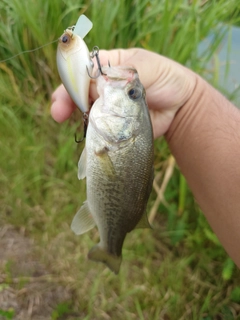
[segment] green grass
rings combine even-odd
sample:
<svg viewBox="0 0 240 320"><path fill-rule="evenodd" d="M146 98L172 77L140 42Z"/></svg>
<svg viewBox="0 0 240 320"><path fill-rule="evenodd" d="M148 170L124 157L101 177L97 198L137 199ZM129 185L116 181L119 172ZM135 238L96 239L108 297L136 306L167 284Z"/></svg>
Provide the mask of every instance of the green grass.
<svg viewBox="0 0 240 320"><path fill-rule="evenodd" d="M74 136L81 118L78 113L65 124L58 125L50 118L50 94L60 82L56 68L56 42L37 51L24 54L0 64L0 223L10 223L19 228L25 228L26 232L40 247L42 259L58 282L72 289L74 299L58 305L49 317L59 319L66 314L73 314L71 319L239 319L239 286L240 274L226 254L197 206L185 181L176 167L165 189L165 201L158 206L154 222L154 230L136 230L127 237L123 250L123 262L119 276L114 275L102 265L87 261L87 251L99 240L96 229L78 238L70 231L70 223L75 213L85 198L85 183L77 180L77 162L83 146L75 144ZM223 36L218 27L219 22L238 23L239 4L236 0L202 1L165 0L142 1L112 0L76 1L2 0L0 4L0 59L6 59L25 50L33 49L58 38L66 27L74 24L83 12L94 22L94 27L85 39L90 49L95 45L107 49L119 47L127 48L135 46L145 48L160 53L187 65L201 74L205 73L204 65L212 59ZM161 182L168 167L169 151L165 141L161 139L155 141L155 169ZM199 59L197 52L198 45L211 31L215 34L214 42ZM153 190L148 207L150 212L156 198L156 194ZM0 310L7 319L11 319L12 311L2 310L0 305ZM216 85L217 68L210 79Z"/></svg>

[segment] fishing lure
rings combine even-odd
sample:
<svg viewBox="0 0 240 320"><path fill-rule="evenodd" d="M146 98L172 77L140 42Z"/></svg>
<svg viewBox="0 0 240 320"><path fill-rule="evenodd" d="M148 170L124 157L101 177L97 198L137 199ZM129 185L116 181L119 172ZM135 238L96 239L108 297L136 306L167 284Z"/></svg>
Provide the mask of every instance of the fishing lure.
<svg viewBox="0 0 240 320"><path fill-rule="evenodd" d="M89 73L92 73L93 67L94 66L88 48L83 39L92 28L93 24L85 15L81 15L78 20L76 26L67 28L59 39L57 51L57 66L60 77L67 91L79 109L84 113L88 112L90 107L89 104L89 90L90 80Z"/></svg>

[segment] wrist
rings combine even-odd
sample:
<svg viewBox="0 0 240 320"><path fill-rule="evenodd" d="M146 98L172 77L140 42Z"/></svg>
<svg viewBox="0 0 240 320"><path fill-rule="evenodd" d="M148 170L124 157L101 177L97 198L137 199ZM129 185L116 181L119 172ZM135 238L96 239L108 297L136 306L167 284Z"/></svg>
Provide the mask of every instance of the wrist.
<svg viewBox="0 0 240 320"><path fill-rule="evenodd" d="M240 114L240 110L235 107L220 93L198 76L196 86L193 93L189 99L177 113L168 131L165 136L181 171L185 177L191 190L197 202L205 215L213 230L217 235L229 254L240 267L240 257L238 245L239 241L240 211L239 194L240 176L238 168L239 166L239 152L240 136L239 132Z"/></svg>

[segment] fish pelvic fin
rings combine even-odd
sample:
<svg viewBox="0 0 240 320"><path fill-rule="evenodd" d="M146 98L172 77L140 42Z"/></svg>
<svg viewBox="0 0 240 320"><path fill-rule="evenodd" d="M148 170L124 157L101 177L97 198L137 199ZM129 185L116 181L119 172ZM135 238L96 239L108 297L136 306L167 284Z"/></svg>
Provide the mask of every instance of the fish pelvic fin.
<svg viewBox="0 0 240 320"><path fill-rule="evenodd" d="M114 167L113 163L109 155L109 151L108 147L105 146L105 147L98 148L95 150L95 154L97 158L102 170L107 177L113 180L114 179L116 178L116 171Z"/></svg>
<svg viewBox="0 0 240 320"><path fill-rule="evenodd" d="M73 232L77 235L80 235L92 229L96 224L89 210L88 203L89 202L85 201L82 206L75 215L71 224L71 228Z"/></svg>
<svg viewBox="0 0 240 320"><path fill-rule="evenodd" d="M121 265L122 257L120 256L113 255L107 252L105 249L101 248L99 244L92 248L88 254L88 258L91 260L104 263L105 264L109 267L110 270L117 274L119 273L120 265Z"/></svg>

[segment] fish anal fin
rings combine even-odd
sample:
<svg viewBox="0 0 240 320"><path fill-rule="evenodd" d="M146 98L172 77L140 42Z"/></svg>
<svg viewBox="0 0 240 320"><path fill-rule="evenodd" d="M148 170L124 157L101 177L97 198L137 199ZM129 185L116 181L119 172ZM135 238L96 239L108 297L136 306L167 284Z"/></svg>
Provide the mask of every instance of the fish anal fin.
<svg viewBox="0 0 240 320"><path fill-rule="evenodd" d="M89 210L87 201L85 201L82 206L75 215L71 224L71 228L74 233L78 235L80 235L92 229L96 224Z"/></svg>
<svg viewBox="0 0 240 320"><path fill-rule="evenodd" d="M148 220L147 214L145 212L136 226L135 229L142 228L148 228L152 229L152 228Z"/></svg>
<svg viewBox="0 0 240 320"><path fill-rule="evenodd" d="M86 150L86 146L83 150L78 163L78 179L80 180L85 178L86 176L86 167L87 161Z"/></svg>
<svg viewBox="0 0 240 320"><path fill-rule="evenodd" d="M99 244L92 248L88 254L88 258L91 260L99 262L101 262L107 265L110 270L117 274L119 273L120 265L121 265L122 257L109 254L105 249L101 248Z"/></svg>

